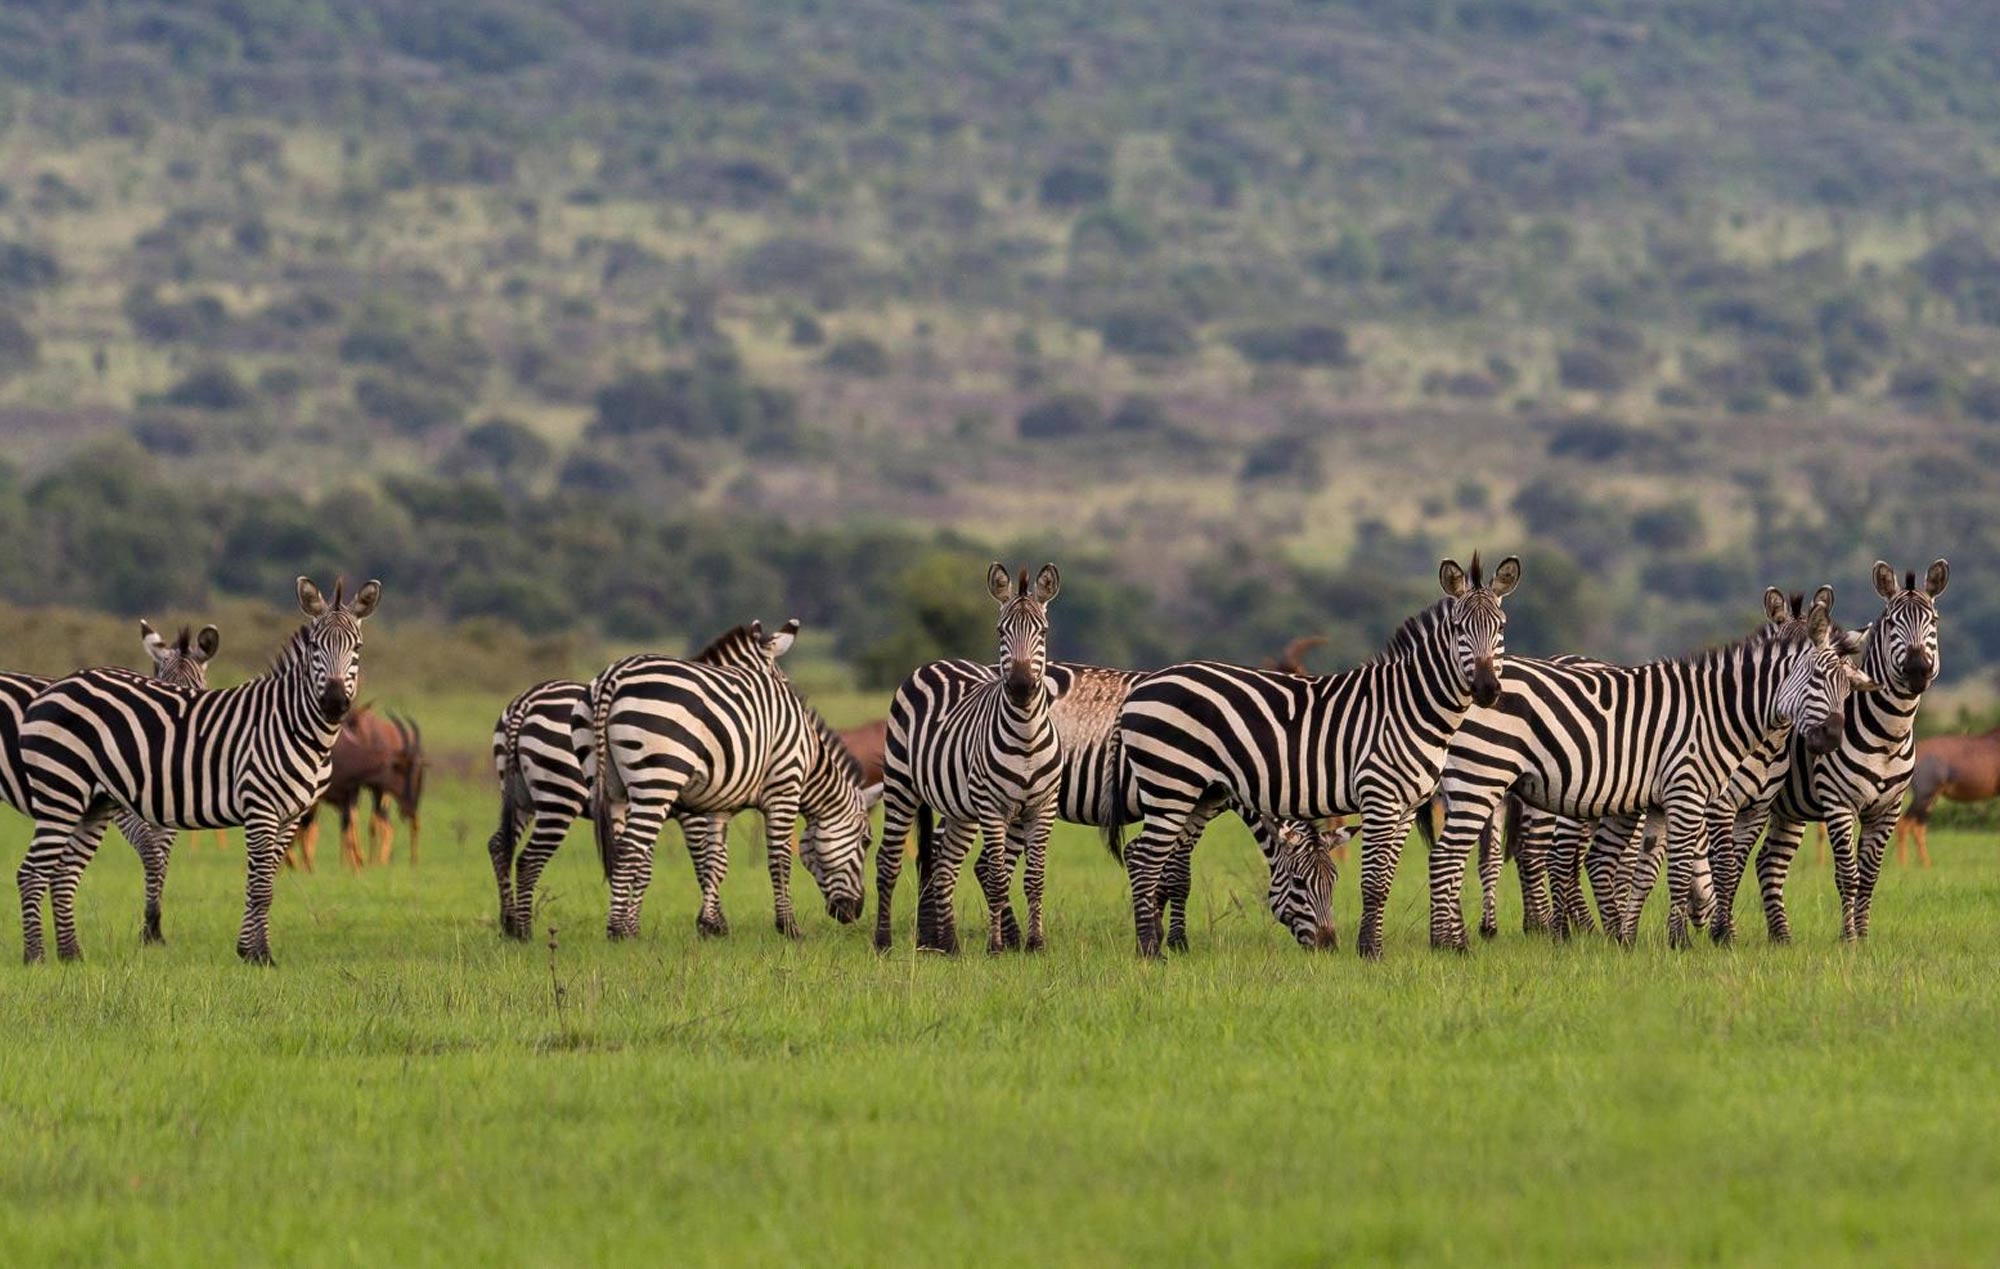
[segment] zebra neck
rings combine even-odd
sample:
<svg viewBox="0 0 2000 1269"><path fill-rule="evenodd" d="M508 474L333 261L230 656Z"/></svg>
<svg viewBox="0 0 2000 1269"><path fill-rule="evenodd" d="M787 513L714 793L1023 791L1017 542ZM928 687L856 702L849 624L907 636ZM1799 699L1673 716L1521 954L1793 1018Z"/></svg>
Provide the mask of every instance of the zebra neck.
<svg viewBox="0 0 2000 1269"><path fill-rule="evenodd" d="M323 758L329 756L344 720L327 721L319 705L317 686L312 680L309 664L295 643L271 671L235 690L244 691L258 690L272 709L283 720L285 735L303 750L315 751Z"/></svg>
<svg viewBox="0 0 2000 1269"><path fill-rule="evenodd" d="M1034 742L1047 727L1049 710L1048 694L1045 683L1031 693L1025 702L1017 704L1001 685L998 692L998 708L995 716L997 728L1003 733L1023 742Z"/></svg>
<svg viewBox="0 0 2000 1269"><path fill-rule="evenodd" d="M1786 647L1752 637L1694 665L1698 695L1721 757L1737 765L1768 747L1785 747L1793 733L1791 723L1776 714Z"/></svg>

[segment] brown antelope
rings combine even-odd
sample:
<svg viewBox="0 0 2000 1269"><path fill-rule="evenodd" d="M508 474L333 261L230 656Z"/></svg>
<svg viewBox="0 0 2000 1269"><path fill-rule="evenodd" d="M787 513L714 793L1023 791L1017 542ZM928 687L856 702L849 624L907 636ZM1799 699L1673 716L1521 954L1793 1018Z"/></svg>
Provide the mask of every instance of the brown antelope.
<svg viewBox="0 0 2000 1269"><path fill-rule="evenodd" d="M366 857L356 838L355 813L363 792L372 792L371 834L378 866L389 864L394 833L387 805L393 799L410 829L410 863L417 864L420 827L420 806L425 768L420 731L413 722L363 706L350 715L343 725L331 754L332 776L327 789L302 828L287 859L310 873L315 867L318 810L331 806L340 812L342 859L355 872L366 866Z"/></svg>
<svg viewBox="0 0 2000 1269"><path fill-rule="evenodd" d="M2000 797L2000 727L1979 735L1936 735L1916 743L1910 802L1895 832L1898 864L1907 864L1909 843L1913 841L1920 866L1931 867L1927 846L1928 821L1935 803L1941 796L1953 801L1974 802Z"/></svg>
<svg viewBox="0 0 2000 1269"><path fill-rule="evenodd" d="M866 788L882 783L887 733L887 720L876 720L838 732L840 740L862 769L862 783Z"/></svg>

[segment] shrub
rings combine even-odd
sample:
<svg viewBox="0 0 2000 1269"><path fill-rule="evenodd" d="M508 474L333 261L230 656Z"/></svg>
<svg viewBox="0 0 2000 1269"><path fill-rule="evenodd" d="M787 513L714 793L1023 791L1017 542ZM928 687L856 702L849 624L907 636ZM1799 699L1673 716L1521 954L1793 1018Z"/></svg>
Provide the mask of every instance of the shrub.
<svg viewBox="0 0 2000 1269"><path fill-rule="evenodd" d="M709 352L690 367L674 367L652 372L631 372L596 393L596 416L585 434L596 438L662 433L687 438L727 438L782 451L796 446L800 425L796 400L790 393L751 382L743 376L740 361L732 352Z"/></svg>
<svg viewBox="0 0 2000 1269"><path fill-rule="evenodd" d="M1134 394L1123 399L1107 420L1110 430L1132 433L1163 433L1173 429L1173 420L1167 407L1159 398L1146 394Z"/></svg>
<svg viewBox="0 0 2000 1269"><path fill-rule="evenodd" d="M1967 385L1964 395L1964 405L1969 413L1982 421L1991 422L2000 421L2000 377L1980 376Z"/></svg>
<svg viewBox="0 0 2000 1269"><path fill-rule="evenodd" d="M1249 447L1240 469L1239 478L1244 482L1284 482L1306 488L1315 488L1324 481L1323 461L1318 448L1310 438L1298 433L1286 432L1262 440Z"/></svg>
<svg viewBox="0 0 2000 1269"><path fill-rule="evenodd" d="M1303 323L1295 325L1278 325L1248 328L1231 335L1230 342L1245 359L1257 364L1291 364L1303 366L1346 366L1352 363L1347 333L1341 327L1320 323Z"/></svg>
<svg viewBox="0 0 2000 1269"><path fill-rule="evenodd" d="M510 419L495 417L484 421L467 432L446 460L445 467L455 475L489 475L509 481L522 481L532 477L548 465L552 457L552 449L542 437L526 425Z"/></svg>
<svg viewBox="0 0 2000 1269"><path fill-rule="evenodd" d="M39 361L39 341L17 317L5 311L0 311L0 381L33 368Z"/></svg>
<svg viewBox="0 0 2000 1269"><path fill-rule="evenodd" d="M1182 316L1167 310L1141 307L1124 307L1112 310L1099 320L1098 328L1108 351L1129 356L1168 358L1182 357L1194 351L1199 344L1194 329Z"/></svg>
<svg viewBox="0 0 2000 1269"><path fill-rule="evenodd" d="M178 414L159 412L139 414L130 426L133 437L150 453L170 458L187 457L197 453L202 447L201 429L193 420Z"/></svg>
<svg viewBox="0 0 2000 1269"><path fill-rule="evenodd" d="M138 286L129 291L123 305L127 318L137 336L152 342L206 342L215 340L228 325L228 312L220 299L200 293L182 301L163 301L150 286Z"/></svg>
<svg viewBox="0 0 2000 1269"><path fill-rule="evenodd" d="M57 259L51 252L24 242L0 240L0 289L39 290L55 286L61 279L61 269Z"/></svg>
<svg viewBox="0 0 2000 1269"><path fill-rule="evenodd" d="M1110 177L1101 167L1066 161L1056 164L1046 171L1039 184L1038 195L1042 206L1057 209L1075 208L1104 201L1112 191Z"/></svg>
<svg viewBox="0 0 2000 1269"><path fill-rule="evenodd" d="M1889 395L1904 407L1921 412L1939 412L1950 408L1957 396L1957 383L1954 375L1944 368L1931 362L1904 363L1892 373L1888 386Z"/></svg>
<svg viewBox="0 0 2000 1269"><path fill-rule="evenodd" d="M459 421L465 412L465 404L457 395L398 377L381 375L365 375L356 382L354 392L356 402L368 415L388 423L399 432L416 435Z"/></svg>
<svg viewBox="0 0 2000 1269"><path fill-rule="evenodd" d="M823 364L830 369L861 377L879 378L888 374L891 367L889 352L879 341L866 335L854 334L841 337L829 347L823 359Z"/></svg>
<svg viewBox="0 0 2000 1269"><path fill-rule="evenodd" d="M197 368L169 388L162 398L164 404L208 411L227 411L247 408L254 403L254 395L229 366L219 363L209 363Z"/></svg>
<svg viewBox="0 0 2000 1269"><path fill-rule="evenodd" d="M1095 430L1103 424L1102 410L1096 398L1083 392L1065 392L1045 399L1025 409L1017 419L1017 430L1022 440L1045 440L1062 439L1082 435Z"/></svg>
<svg viewBox="0 0 2000 1269"><path fill-rule="evenodd" d="M791 319L789 331L789 342L796 347L817 347L825 342L826 335L822 324L809 313L796 313Z"/></svg>
<svg viewBox="0 0 2000 1269"><path fill-rule="evenodd" d="M1683 551L1700 545L1705 532L1704 518L1699 507L1689 502L1679 502L1640 512L1633 519L1634 536L1642 546L1662 551Z"/></svg>
<svg viewBox="0 0 2000 1269"><path fill-rule="evenodd" d="M1600 416L1590 415L1578 417L1562 424L1553 432L1547 446L1550 457L1577 459L1589 463L1605 463L1627 454L1646 439L1644 434L1629 426Z"/></svg>

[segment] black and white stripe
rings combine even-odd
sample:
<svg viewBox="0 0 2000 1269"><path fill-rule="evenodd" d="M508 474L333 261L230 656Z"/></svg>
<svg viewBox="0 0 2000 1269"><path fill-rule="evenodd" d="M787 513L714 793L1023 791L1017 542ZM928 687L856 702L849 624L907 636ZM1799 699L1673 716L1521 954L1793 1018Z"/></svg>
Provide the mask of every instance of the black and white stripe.
<svg viewBox="0 0 2000 1269"><path fill-rule="evenodd" d="M1384 909L1400 852L1417 806L1430 796L1452 737L1475 702L1490 704L1500 696L1505 620L1500 601L1519 583L1519 560L1506 558L1485 586L1476 555L1470 577L1451 560L1440 565L1440 583L1447 597L1406 622L1380 656L1360 668L1329 676L1297 675L1204 662L1174 666L1150 676L1133 690L1120 715L1120 748L1129 767L1146 827L1125 850L1139 951L1158 955L1161 943L1160 901L1165 867L1190 819L1228 798L1263 816L1311 821L1360 811L1364 821L1362 956L1379 957Z"/></svg>
<svg viewBox="0 0 2000 1269"><path fill-rule="evenodd" d="M56 681L32 701L22 727L21 740L28 798L37 823L33 844L17 876L22 906L25 960L42 957L41 898L48 892L55 920L59 954L67 960L80 954L73 923L76 884L117 806L167 828L246 828L246 906L236 950L247 961L270 964L268 920L275 872L290 834L330 781L330 752L359 685L361 625L379 603L380 583L370 580L348 604L337 589L330 604L309 579L299 578L296 591L308 623L293 636L270 671L236 688L193 692L120 670L88 670Z"/></svg>
<svg viewBox="0 0 2000 1269"><path fill-rule="evenodd" d="M1582 820L1662 809L1666 816L1674 904L1669 913L1670 939L1679 946L1687 941L1687 914L1693 899L1695 857L1707 807L1740 763L1772 734L1792 724L1821 750L1838 743L1842 704L1858 676L1831 641L1832 627L1824 606L1815 604L1803 631L1764 633L1693 656L1630 667L1517 658L1509 660L1507 692L1495 707L1475 711L1460 729L1438 783L1446 804L1446 825L1432 859L1432 942L1462 948L1465 930L1457 906L1467 850L1510 789L1542 811ZM1574 854L1558 853L1552 879L1559 901L1574 884ZM1637 907L1623 904L1617 934L1628 942L1636 927ZM1774 588L1766 593L1767 612L1786 610L1785 596Z"/></svg>
<svg viewBox="0 0 2000 1269"><path fill-rule="evenodd" d="M718 891L726 861L721 829L730 814L754 807L764 814L777 929L791 937L799 935L789 893L793 829L802 817L808 822L798 853L825 896L829 915L846 924L861 915L870 795L861 787L859 767L823 719L798 696L776 662L795 640L796 621L767 639L757 623L729 633L691 661L644 653L618 661L594 678L573 718L573 750L592 787L592 810L600 856L612 889L606 931L613 939L636 935L659 830L668 816L683 818L704 898L702 919L720 918ZM727 655L721 644L753 650L742 661ZM688 822L706 816L701 829Z"/></svg>
<svg viewBox="0 0 2000 1269"><path fill-rule="evenodd" d="M29 815L19 737L29 702L55 680L48 677L18 673L0 673L0 799ZM149 824L122 807L114 812L112 821L139 856L146 881L142 940L151 943L163 942L161 907L166 873L175 837L173 831ZM193 690L205 689L207 664L219 647L219 631L211 624L194 636L184 627L175 641L164 640L145 620L139 621L143 647L154 664L154 677L165 683Z"/></svg>
<svg viewBox="0 0 2000 1269"><path fill-rule="evenodd" d="M1843 739L1834 751L1816 756L1796 740L1778 748L1760 768L1746 768L1712 815L1712 833L1717 851L1718 917L1710 932L1717 942L1728 942L1734 933L1731 907L1756 838L1770 826L1758 862L1759 887L1770 938L1786 942L1792 934L1782 892L1806 824L1826 824L1842 906L1842 939L1867 936L1870 909L1886 843L1894 831L1914 768L1914 728L1922 696L1935 680L1941 664L1936 599L1949 584L1949 563L1941 558L1930 565L1920 590L1915 573L1906 573L1900 586L1890 565L1878 560L1872 570L1873 585L1885 604L1882 614L1862 632L1867 644L1861 669L1880 689L1850 696L1845 708Z"/></svg>
<svg viewBox="0 0 2000 1269"><path fill-rule="evenodd" d="M973 845L982 844L976 871L990 908L988 951L1005 949L1011 860L1026 857L1023 886L1029 915L1025 947L1038 950L1045 941L1042 906L1046 851L1061 784L1061 753L1052 718L1047 663L1048 605L1061 590L1056 566L1046 563L1031 583L1024 568L1015 579L998 562L989 567L988 591L998 605L999 665L944 660L920 667L905 680L892 699L886 740L883 831L877 854L878 917L874 944L885 951L892 943L893 895L910 829L918 827L921 888L918 911L918 946L956 953L958 946L953 903L958 874Z"/></svg>

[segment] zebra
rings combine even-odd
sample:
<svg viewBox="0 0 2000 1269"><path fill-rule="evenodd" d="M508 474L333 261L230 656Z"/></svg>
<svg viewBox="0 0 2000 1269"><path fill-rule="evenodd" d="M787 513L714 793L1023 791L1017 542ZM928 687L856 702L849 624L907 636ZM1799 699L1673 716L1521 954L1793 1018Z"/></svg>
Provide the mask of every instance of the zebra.
<svg viewBox="0 0 2000 1269"><path fill-rule="evenodd" d="M573 743L572 720L588 689L580 680L551 680L532 686L509 703L496 723L493 740L494 767L502 789L501 821L487 844L499 891L499 926L504 936L524 940L530 937L535 889L541 873L574 822L590 812L590 781ZM711 664L762 666L766 641L759 621L720 634L690 659ZM726 825L711 826L708 815L681 816L700 882L708 859L697 847L710 831L726 831ZM705 894L697 929L708 935L727 934L728 927L716 894ZM717 843L719 869L713 882L718 888L727 867L726 841ZM794 620L773 637L789 641L797 634Z"/></svg>
<svg viewBox="0 0 2000 1269"><path fill-rule="evenodd" d="M1445 828L1431 862L1431 933L1433 945L1463 949L1466 937L1457 906L1467 848L1511 787L1532 807L1578 819L1665 809L1675 905L1669 910L1669 941L1684 947L1693 897L1695 840L1703 830L1705 808L1740 763L1770 734L1791 724L1818 751L1839 743L1842 705L1849 690L1867 685L1831 642L1832 626L1824 605L1814 605L1803 628L1766 632L1690 656L1627 666L1512 658L1507 691L1497 707L1477 711L1460 729L1438 782L1447 807ZM1628 944L1636 933L1637 909L1628 900L1620 909L1616 937ZM1786 600L1774 587L1766 593L1767 613ZM1560 895L1568 880L1559 873L1554 878Z"/></svg>
<svg viewBox="0 0 2000 1269"><path fill-rule="evenodd" d="M641 906L651 881L654 843L668 815L701 822L689 827L689 845L703 894L702 919L707 932L723 933L718 893L726 863L724 828L729 814L755 807L764 815L777 930L789 938L801 937L790 897L791 832L802 815L807 822L799 854L825 897L828 914L844 925L859 918L872 793L861 786L860 767L818 713L799 697L777 662L795 641L798 624L794 620L768 639L757 624L728 633L691 661L644 653L617 661L594 677L572 716L572 749L592 789L591 806L599 857L612 888L606 935L615 940L637 935Z"/></svg>
<svg viewBox="0 0 2000 1269"><path fill-rule="evenodd" d="M1717 864L1718 916L1710 935L1719 944L1734 938L1732 904L1755 841L1768 820L1770 829L1758 858L1759 887L1770 939L1783 943L1792 935L1782 892L1806 823L1825 822L1833 851L1837 886L1842 900L1842 939L1853 941L1867 936L1870 908L1886 842L1895 829L1914 768L1914 725L1923 694L1935 680L1940 664L1936 600L1949 582L1949 562L1940 558L1930 565L1920 590L1914 572L1906 572L1899 587L1894 569L1878 559L1871 579L1884 611L1863 633L1867 643L1861 671L1880 688L1848 698L1842 743L1830 753L1815 754L1795 742L1777 751L1762 770L1745 769L1712 813L1711 833L1721 845Z"/></svg>
<svg viewBox="0 0 2000 1269"><path fill-rule="evenodd" d="M1585 821L1522 806L1525 851L1520 864L1525 904L1532 888L1537 926L1561 939L1597 928L1581 893L1582 874L1588 873L1600 920L1607 932L1616 932L1617 915L1638 871L1643 850L1656 874L1666 850L1665 827L1658 815L1622 813ZM1699 927L1711 921L1717 903L1707 834L1698 835L1694 865L1693 906L1686 914L1687 923ZM1804 631L1808 605L1803 592L1793 592L1787 599L1766 593L1763 635ZM1790 732L1781 730L1761 743L1731 777L1732 782L1782 748ZM1832 586L1821 586L1810 601L1831 611L1834 595ZM1857 640L1834 627L1844 657L1859 651ZM1562 656L1550 660L1570 665L1609 664L1582 657ZM1642 907L1645 894L1633 896Z"/></svg>
<svg viewBox="0 0 2000 1269"><path fill-rule="evenodd" d="M21 725L30 701L55 680L44 676L0 672L0 799L29 815L19 741ZM197 690L205 688L207 664L219 648L220 636L216 626L208 625L193 637L185 626L173 642L165 639L143 618L139 623L143 647L154 664L154 678L176 686ZM139 856L146 880L142 942L162 943L161 902L174 833L149 824L122 807L115 810L112 821Z"/></svg>
<svg viewBox="0 0 2000 1269"><path fill-rule="evenodd" d="M24 961L42 959L41 897L48 893L57 931L58 954L67 961L81 955L74 927L74 891L115 807L123 807L164 828L216 828L240 825L246 829L246 906L235 949L246 962L270 965L269 921L274 875L290 834L323 793L330 779L330 754L344 717L355 699L361 669L362 623L377 609L382 585L371 579L346 601L339 583L330 602L309 578L299 577L295 592L307 622L293 635L270 670L235 688L193 692L119 670L86 670L54 682L31 703L20 733L28 796L37 823L30 850L17 875L23 918Z"/></svg>
<svg viewBox="0 0 2000 1269"><path fill-rule="evenodd" d="M1262 815L1312 820L1359 811L1363 816L1363 912L1358 945L1362 957L1379 958L1385 905L1401 848L1417 807L1430 796L1453 735L1474 704L1489 705L1500 698L1505 618L1500 602L1518 585L1522 566L1515 556L1504 559L1487 585L1475 554L1470 575L1453 560L1441 561L1438 579L1445 597L1404 622L1381 654L1359 668L1331 676L1290 675L1207 662L1186 663L1155 673L1134 689L1120 713L1118 748L1130 768L1145 829L1125 851L1139 953L1158 956L1161 940L1159 904L1163 869L1188 821L1225 796Z"/></svg>
<svg viewBox="0 0 2000 1269"><path fill-rule="evenodd" d="M1037 951L1045 945L1042 902L1046 851L1061 785L1061 752L1052 719L1047 664L1048 606L1060 592L1060 574L1053 563L1043 565L1031 583L1025 568L1015 578L997 561L987 573L988 592L998 605L999 664L941 661L921 666L902 682L891 702L885 762L883 829L877 849L877 922L874 939L878 951L891 947L893 895L913 820L919 835L918 947L956 953L958 942L952 905L958 874L975 839L984 839L976 874L989 904L989 952L1004 951L1011 860L1025 856L1023 888L1029 911L1024 948ZM933 813L944 822L934 834Z"/></svg>
<svg viewBox="0 0 2000 1269"><path fill-rule="evenodd" d="M1118 712L1133 687L1145 678L1147 672L1052 661L1046 671L1050 692L1050 721L1057 735L1060 769L1056 819L1100 829L1111 814L1106 751L1115 736ZM1307 822L1270 822L1253 813L1244 818L1271 872L1267 900L1273 915L1305 947L1332 946L1331 893L1336 876L1330 850L1348 840L1344 827L1325 833ZM1185 909L1191 888L1191 857L1204 825L1192 822L1170 862L1164 887L1171 918L1167 947L1186 951ZM943 663L940 673L960 675L968 684L992 673L991 667L968 659ZM1010 904L1000 910L1005 946L1020 945L1020 931ZM1120 794L1126 799L1125 820L1138 815L1128 780Z"/></svg>

